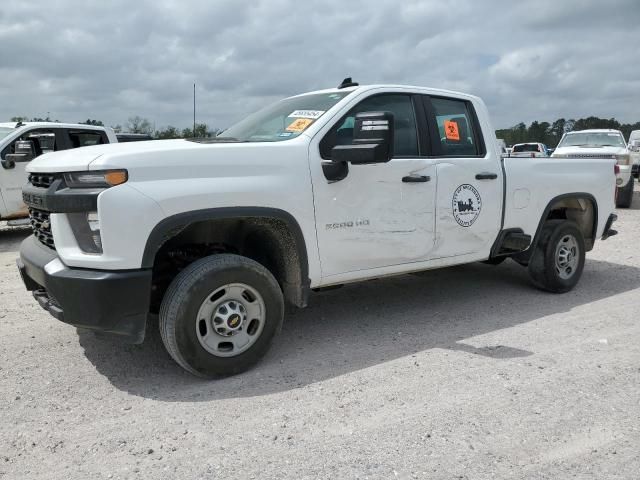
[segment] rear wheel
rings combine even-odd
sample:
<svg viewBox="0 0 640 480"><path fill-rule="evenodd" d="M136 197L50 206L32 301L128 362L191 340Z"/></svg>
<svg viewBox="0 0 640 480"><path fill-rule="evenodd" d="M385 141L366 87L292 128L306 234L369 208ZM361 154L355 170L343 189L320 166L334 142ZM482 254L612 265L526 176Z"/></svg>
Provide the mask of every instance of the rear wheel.
<svg viewBox="0 0 640 480"><path fill-rule="evenodd" d="M271 273L257 262L242 256L223 254L204 258L188 266L174 279L163 299L160 312L160 330L163 341L169 353L176 362L186 370L196 375L211 378L227 376L243 372L259 361L267 351L275 334L280 330L283 321L284 303L280 287Z"/></svg>
<svg viewBox="0 0 640 480"><path fill-rule="evenodd" d="M584 267L585 259L585 245L582 233L574 222L566 220L550 220L545 223L537 245L529 262L528 269L532 282L539 288L554 293L562 293L570 291L579 281Z"/></svg>
<svg viewBox="0 0 640 480"><path fill-rule="evenodd" d="M630 177L629 181L625 187L618 188L617 192L616 201L616 207L621 208L629 208L632 202L633 196L634 178Z"/></svg>

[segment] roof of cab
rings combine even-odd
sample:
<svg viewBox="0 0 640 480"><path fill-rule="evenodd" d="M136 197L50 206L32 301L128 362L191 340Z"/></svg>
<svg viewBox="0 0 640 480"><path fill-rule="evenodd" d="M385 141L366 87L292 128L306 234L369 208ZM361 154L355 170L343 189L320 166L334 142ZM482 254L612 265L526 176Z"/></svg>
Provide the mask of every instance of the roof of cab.
<svg viewBox="0 0 640 480"><path fill-rule="evenodd" d="M111 127L97 126L85 124L73 124L69 123L47 122L1 122L0 127L13 128L31 127L54 128L78 128L96 130L105 130Z"/></svg>
<svg viewBox="0 0 640 480"><path fill-rule="evenodd" d="M566 133L568 134L581 133L614 133L621 134L623 133L619 130L615 129L587 129L583 130L576 130L569 132Z"/></svg>
<svg viewBox="0 0 640 480"><path fill-rule="evenodd" d="M342 88L332 88L307 92L292 96L291 98L311 94L350 92L358 91L362 92L380 89L412 90L421 93L433 95L447 96L451 96L470 99L477 99L478 97L474 95L462 92L437 88L408 85L390 84L375 84L371 85L364 85Z"/></svg>

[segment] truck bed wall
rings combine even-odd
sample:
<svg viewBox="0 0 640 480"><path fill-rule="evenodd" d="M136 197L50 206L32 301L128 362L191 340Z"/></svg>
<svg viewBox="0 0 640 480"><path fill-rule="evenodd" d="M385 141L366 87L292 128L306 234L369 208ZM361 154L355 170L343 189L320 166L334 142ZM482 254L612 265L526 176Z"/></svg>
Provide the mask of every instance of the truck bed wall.
<svg viewBox="0 0 640 480"><path fill-rule="evenodd" d="M534 236L543 213L551 201L558 196L573 193L587 193L596 198L598 213L597 239L601 236L608 217L615 209L614 198L615 190L614 159L579 159L539 158L504 158L503 163L506 176L504 229L511 228L520 228L526 233Z"/></svg>

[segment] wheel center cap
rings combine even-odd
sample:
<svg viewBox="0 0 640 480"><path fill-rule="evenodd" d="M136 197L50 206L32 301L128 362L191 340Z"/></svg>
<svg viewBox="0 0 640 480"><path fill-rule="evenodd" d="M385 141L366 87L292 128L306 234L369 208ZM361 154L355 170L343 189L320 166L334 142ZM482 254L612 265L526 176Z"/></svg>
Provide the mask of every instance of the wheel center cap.
<svg viewBox="0 0 640 480"><path fill-rule="evenodd" d="M242 317L238 314L232 314L227 320L227 327L232 330L234 330L238 329L241 325L242 321Z"/></svg>

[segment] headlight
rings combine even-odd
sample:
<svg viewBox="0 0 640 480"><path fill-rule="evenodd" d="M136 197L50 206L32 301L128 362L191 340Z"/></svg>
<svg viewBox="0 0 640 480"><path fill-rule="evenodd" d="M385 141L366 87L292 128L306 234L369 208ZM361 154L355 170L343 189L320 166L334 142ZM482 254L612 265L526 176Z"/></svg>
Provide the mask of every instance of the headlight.
<svg viewBox="0 0 640 480"><path fill-rule="evenodd" d="M628 154L622 154L618 155L614 155L613 157L615 158L617 163L621 165L628 165L630 162L630 155Z"/></svg>
<svg viewBox="0 0 640 480"><path fill-rule="evenodd" d="M80 249L86 253L100 254L103 252L102 248L100 228L100 223L97 212L86 212L82 213L67 213L68 220L77 242Z"/></svg>
<svg viewBox="0 0 640 480"><path fill-rule="evenodd" d="M70 188L107 188L125 183L128 179L128 174L126 170L108 170L104 171L72 172L64 174L65 183Z"/></svg>

